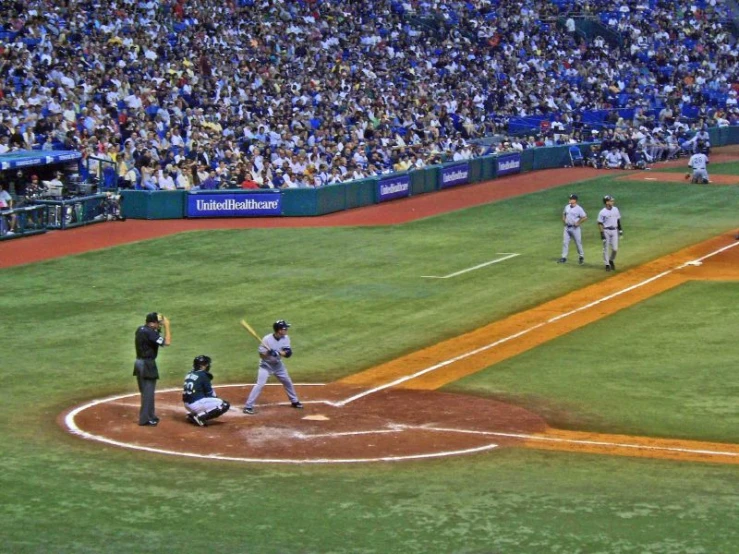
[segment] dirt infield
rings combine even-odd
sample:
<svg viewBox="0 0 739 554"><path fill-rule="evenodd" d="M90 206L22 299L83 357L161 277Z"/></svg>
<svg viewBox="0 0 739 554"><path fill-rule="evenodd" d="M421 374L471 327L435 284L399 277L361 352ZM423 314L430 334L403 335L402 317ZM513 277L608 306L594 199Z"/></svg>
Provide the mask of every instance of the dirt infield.
<svg viewBox="0 0 739 554"><path fill-rule="evenodd" d="M234 403L234 409L203 430L186 423L178 391L161 391L156 395L162 423L157 427L137 427L138 395L125 395L91 402L61 414L59 424L84 438L149 452L248 462L312 463L388 461L468 454L509 446L724 463L739 463L739 445L719 444L565 431L550 428L542 418L526 408L486 399L439 392L440 387L692 279L739 279L739 243L727 234L626 272L619 272L602 282L456 338L324 386L299 386L306 410L294 410L287 405L280 386L266 388L257 416L242 415L240 408L250 386L232 385L217 387L221 395ZM20 240L3 246L1 268L194 229L351 225L383 225L403 222L530 192L600 175L603 171L584 168L536 172L315 218L137 221L104 224Z"/></svg>
<svg viewBox="0 0 739 554"><path fill-rule="evenodd" d="M241 408L251 386L217 387L220 395L234 403L234 408L202 430L187 422L179 391L161 392L157 395L157 411L162 419L158 427L137 427L138 394L91 405L75 414L64 414L65 424L85 438L110 441L116 445L168 454L251 462L264 461L286 463L340 463L406 460L456 455L485 451L513 441L504 434L543 432L547 427L542 419L525 409L489 400L429 391L388 390L342 405L342 401L360 391L337 384L325 386L297 386L305 407L302 411L291 408L280 386L268 386L261 397L256 416L241 414Z"/></svg>

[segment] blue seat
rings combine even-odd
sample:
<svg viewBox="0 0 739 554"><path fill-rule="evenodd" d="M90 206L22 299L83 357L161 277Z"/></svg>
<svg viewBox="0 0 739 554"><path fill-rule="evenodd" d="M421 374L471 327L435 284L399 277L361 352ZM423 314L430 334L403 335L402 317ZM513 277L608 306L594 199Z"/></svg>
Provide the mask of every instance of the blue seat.
<svg viewBox="0 0 739 554"><path fill-rule="evenodd" d="M568 151L569 155L572 168L573 167L580 166L584 166L585 162L584 158L580 149L579 146L574 145L569 147Z"/></svg>

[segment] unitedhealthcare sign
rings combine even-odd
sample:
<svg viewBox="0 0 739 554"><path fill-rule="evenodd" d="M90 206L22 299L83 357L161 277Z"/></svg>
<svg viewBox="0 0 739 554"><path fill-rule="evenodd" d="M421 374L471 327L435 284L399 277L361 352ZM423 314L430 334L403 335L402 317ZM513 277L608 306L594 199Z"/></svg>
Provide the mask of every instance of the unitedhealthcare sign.
<svg viewBox="0 0 739 554"><path fill-rule="evenodd" d="M376 197L378 202L380 202L397 198L406 197L410 195L410 178L407 174L401 176L393 177L380 180L377 182Z"/></svg>
<svg viewBox="0 0 739 554"><path fill-rule="evenodd" d="M469 165L465 163L442 168L440 179L441 179L440 188L444 188L469 183Z"/></svg>
<svg viewBox="0 0 739 554"><path fill-rule="evenodd" d="M516 173L520 173L521 169L521 154L507 154L496 158L497 166L497 170L496 175L498 176Z"/></svg>
<svg viewBox="0 0 739 554"><path fill-rule="evenodd" d="M189 193L187 199L187 217L255 217L281 215L281 193L241 194L234 193L224 194L211 194Z"/></svg>

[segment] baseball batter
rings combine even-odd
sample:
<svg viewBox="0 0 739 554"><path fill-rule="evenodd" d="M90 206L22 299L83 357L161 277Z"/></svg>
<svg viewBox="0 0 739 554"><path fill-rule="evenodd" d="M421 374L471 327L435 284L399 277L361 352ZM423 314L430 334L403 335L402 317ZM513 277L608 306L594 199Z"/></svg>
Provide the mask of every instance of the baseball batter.
<svg viewBox="0 0 739 554"><path fill-rule="evenodd" d="M603 255L606 271L616 271L615 260L618 251L619 243L619 236L623 235L621 223L621 215L619 209L613 205L615 200L611 195L606 195L603 199L605 206L599 213L597 221L603 245Z"/></svg>
<svg viewBox="0 0 739 554"><path fill-rule="evenodd" d="M258 368L257 382L251 391L246 401L243 413L250 415L255 414L254 405L271 375L275 376L282 384L293 408L302 409L303 405L299 400L290 377L281 358L288 358L292 356L292 352L290 338L287 333L290 324L284 320L278 320L273 325L273 333L264 336L259 347L260 362Z"/></svg>
<svg viewBox="0 0 739 554"><path fill-rule="evenodd" d="M182 399L188 412L187 417L190 422L199 426L207 426L206 421L217 418L229 410L230 404L226 401L218 398L211 384L213 376L210 371L212 359L204 354L194 358L192 370L186 375L183 387Z"/></svg>
<svg viewBox="0 0 739 554"><path fill-rule="evenodd" d="M707 165L709 162L708 158L702 148L690 157L688 165L692 170L692 177L690 173L686 174L686 178L691 177L691 182L701 184L709 184L709 176L707 172Z"/></svg>
<svg viewBox="0 0 739 554"><path fill-rule="evenodd" d="M584 252L582 244L581 231L581 224L587 220L587 216L584 210L578 203L578 196L575 194L570 194L568 203L564 208L562 219L564 225L562 251L561 257L557 263L565 263L567 260L570 241L574 240L578 252L580 265L584 264Z"/></svg>

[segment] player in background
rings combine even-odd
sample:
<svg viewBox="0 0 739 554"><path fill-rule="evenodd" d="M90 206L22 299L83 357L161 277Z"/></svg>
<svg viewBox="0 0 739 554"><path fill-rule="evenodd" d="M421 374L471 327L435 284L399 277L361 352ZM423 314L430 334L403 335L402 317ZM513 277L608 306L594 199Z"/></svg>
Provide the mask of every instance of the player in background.
<svg viewBox="0 0 739 554"><path fill-rule="evenodd" d="M587 216L584 210L578 203L578 196L575 194L570 194L568 203L564 208L562 219L564 225L562 251L561 257L557 263L566 263L569 249L570 240L574 240L578 252L580 265L584 264L584 252L582 244L581 228L581 224L587 220Z"/></svg>
<svg viewBox="0 0 739 554"><path fill-rule="evenodd" d="M619 246L619 237L623 235L621 223L621 215L619 209L613 205L615 200L611 195L606 195L603 199L605 206L599 213L597 221L603 245L603 257L606 271L616 271L615 260Z"/></svg>

